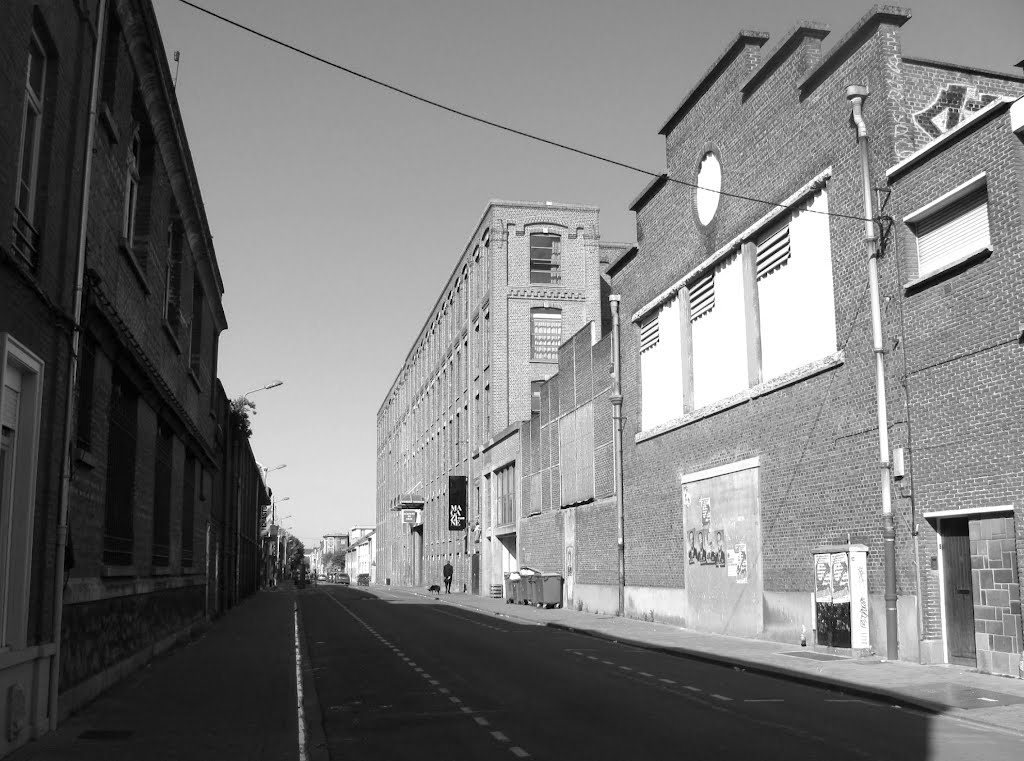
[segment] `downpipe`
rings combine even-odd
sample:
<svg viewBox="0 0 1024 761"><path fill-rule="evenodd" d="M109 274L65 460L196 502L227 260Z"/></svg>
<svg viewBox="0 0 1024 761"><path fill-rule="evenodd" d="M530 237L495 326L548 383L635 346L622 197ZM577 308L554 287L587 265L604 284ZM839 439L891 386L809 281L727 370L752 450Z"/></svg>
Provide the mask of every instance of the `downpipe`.
<svg viewBox="0 0 1024 761"><path fill-rule="evenodd" d="M881 321L878 270L879 253L877 231L874 218L870 169L867 125L863 117L863 102L869 94L868 86L851 85L846 88L846 95L852 106L851 119L856 128L863 185L865 232L865 241L868 258L868 273L871 308L873 347L875 358L877 420L879 435L879 463L882 504L882 524L884 561L887 659L898 660L898 628L895 549L895 531L891 505L889 448L884 369L884 351Z"/></svg>
<svg viewBox="0 0 1024 761"><path fill-rule="evenodd" d="M623 484L622 465L623 454L622 443L622 401L620 367L620 330L619 309L620 295L609 295L612 315L612 391L610 399L612 406L613 430L613 461L614 487L616 498L617 530L618 590L618 616L623 617L625 613L625 579L624 534Z"/></svg>

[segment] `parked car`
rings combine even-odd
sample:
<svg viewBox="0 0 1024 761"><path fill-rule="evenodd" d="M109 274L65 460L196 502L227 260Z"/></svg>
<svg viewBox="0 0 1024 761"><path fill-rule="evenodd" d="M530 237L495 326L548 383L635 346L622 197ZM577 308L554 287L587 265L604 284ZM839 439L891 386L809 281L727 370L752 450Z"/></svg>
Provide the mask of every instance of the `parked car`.
<svg viewBox="0 0 1024 761"><path fill-rule="evenodd" d="M369 573L362 573L357 575L357 586L369 586Z"/></svg>
<svg viewBox="0 0 1024 761"><path fill-rule="evenodd" d="M350 585L350 576L346 573L339 573L337 577L338 583L348 586Z"/></svg>

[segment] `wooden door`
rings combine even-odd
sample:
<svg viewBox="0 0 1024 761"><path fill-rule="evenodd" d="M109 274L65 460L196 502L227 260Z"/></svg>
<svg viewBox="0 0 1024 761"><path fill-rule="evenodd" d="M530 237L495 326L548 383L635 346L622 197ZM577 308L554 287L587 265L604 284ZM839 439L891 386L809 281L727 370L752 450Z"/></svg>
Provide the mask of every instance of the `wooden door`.
<svg viewBox="0 0 1024 761"><path fill-rule="evenodd" d="M945 625L950 663L976 666L975 626L971 568L970 543L967 518L941 520L944 594L945 602Z"/></svg>

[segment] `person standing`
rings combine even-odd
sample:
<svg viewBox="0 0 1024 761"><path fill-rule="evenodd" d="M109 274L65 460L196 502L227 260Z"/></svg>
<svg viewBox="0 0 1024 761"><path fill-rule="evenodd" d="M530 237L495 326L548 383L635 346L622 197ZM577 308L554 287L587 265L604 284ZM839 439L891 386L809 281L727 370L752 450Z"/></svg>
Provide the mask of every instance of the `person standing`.
<svg viewBox="0 0 1024 761"><path fill-rule="evenodd" d="M453 567L451 564L449 558L446 562L443 568L443 575L446 594L450 594L450 591L453 578Z"/></svg>

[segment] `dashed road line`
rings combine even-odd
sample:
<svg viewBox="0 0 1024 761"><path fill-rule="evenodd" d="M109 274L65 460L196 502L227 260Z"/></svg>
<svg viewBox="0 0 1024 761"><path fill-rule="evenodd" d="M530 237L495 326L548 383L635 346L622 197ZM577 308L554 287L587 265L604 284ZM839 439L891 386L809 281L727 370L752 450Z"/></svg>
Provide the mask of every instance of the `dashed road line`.
<svg viewBox="0 0 1024 761"><path fill-rule="evenodd" d="M517 746L514 746L509 749L514 755L520 758L527 758L531 756L526 751L521 748Z"/></svg>
<svg viewBox="0 0 1024 761"><path fill-rule="evenodd" d="M501 742L509 742L509 738L503 733L499 731L492 731L490 734L497 740Z"/></svg>
<svg viewBox="0 0 1024 761"><path fill-rule="evenodd" d="M694 692L702 692L701 688L689 685L683 685L684 689Z"/></svg>
<svg viewBox="0 0 1024 761"><path fill-rule="evenodd" d="M646 677L653 677L653 675L649 673L645 672L639 672L638 671L639 675Z"/></svg>
<svg viewBox="0 0 1024 761"><path fill-rule="evenodd" d="M669 684L677 684L674 680L666 678L659 678L659 681Z"/></svg>
<svg viewBox="0 0 1024 761"><path fill-rule="evenodd" d="M734 700L730 697L715 693L712 693L711 696L712 697L719 700L728 702Z"/></svg>
<svg viewBox="0 0 1024 761"><path fill-rule="evenodd" d="M785 701L780 698L771 698L769 699L744 699L744 703L781 703Z"/></svg>
<svg viewBox="0 0 1024 761"><path fill-rule="evenodd" d="M476 723L481 726L489 726L489 722L486 718L477 716L479 717L473 717Z"/></svg>

